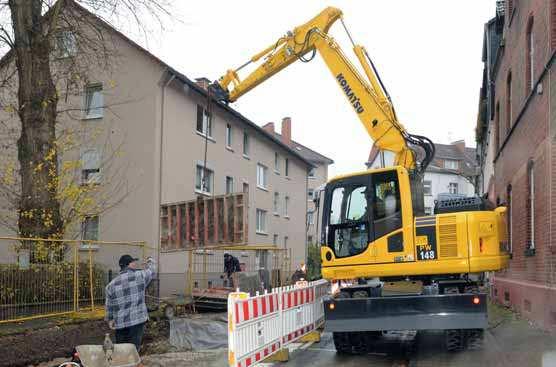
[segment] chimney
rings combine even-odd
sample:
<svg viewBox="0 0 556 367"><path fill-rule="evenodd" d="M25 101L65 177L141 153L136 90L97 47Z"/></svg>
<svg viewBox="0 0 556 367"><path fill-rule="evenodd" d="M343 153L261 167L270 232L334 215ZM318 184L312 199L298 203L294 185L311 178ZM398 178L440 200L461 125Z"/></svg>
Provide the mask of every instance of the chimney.
<svg viewBox="0 0 556 367"><path fill-rule="evenodd" d="M205 77L201 77L195 79L197 85L205 90L208 90L208 87L211 83L211 81Z"/></svg>
<svg viewBox="0 0 556 367"><path fill-rule="evenodd" d="M451 145L455 146L457 150L463 154L465 153L465 141L463 140L457 140L459 141L452 142Z"/></svg>
<svg viewBox="0 0 556 367"><path fill-rule="evenodd" d="M275 131L275 126L274 122L269 122L262 127L263 129L264 130L272 135L274 135Z"/></svg>
<svg viewBox="0 0 556 367"><path fill-rule="evenodd" d="M283 143L289 146L291 146L291 118L289 117L284 117L282 120L281 132L282 140Z"/></svg>

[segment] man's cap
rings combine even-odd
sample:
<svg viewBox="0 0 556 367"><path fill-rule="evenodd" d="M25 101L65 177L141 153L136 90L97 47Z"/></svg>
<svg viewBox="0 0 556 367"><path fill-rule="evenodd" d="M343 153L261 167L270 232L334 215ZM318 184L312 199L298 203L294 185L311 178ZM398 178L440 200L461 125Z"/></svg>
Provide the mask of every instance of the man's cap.
<svg viewBox="0 0 556 367"><path fill-rule="evenodd" d="M128 254L124 254L126 255L122 255L119 260L119 266L123 268L123 267L127 267L130 263L140 260L138 258L134 258L130 255Z"/></svg>

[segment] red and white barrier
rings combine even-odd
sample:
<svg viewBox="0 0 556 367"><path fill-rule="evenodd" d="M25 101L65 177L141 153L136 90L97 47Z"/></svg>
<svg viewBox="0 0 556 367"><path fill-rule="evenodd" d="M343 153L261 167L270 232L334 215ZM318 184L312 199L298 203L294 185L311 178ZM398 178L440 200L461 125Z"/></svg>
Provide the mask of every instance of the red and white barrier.
<svg viewBox="0 0 556 367"><path fill-rule="evenodd" d="M228 300L228 326L229 366L234 367L247 367L255 365L306 334L320 327L324 321L324 312L322 299L328 292L328 282L324 280L299 283L295 286L283 287L273 289L271 293L249 297L247 293L238 292L230 294Z"/></svg>

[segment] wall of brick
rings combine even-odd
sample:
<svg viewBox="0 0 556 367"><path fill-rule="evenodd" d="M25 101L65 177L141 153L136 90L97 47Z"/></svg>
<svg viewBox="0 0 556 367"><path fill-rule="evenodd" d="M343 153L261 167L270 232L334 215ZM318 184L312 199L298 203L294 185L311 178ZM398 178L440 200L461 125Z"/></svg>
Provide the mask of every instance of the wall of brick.
<svg viewBox="0 0 556 367"><path fill-rule="evenodd" d="M533 85L538 81L552 53L550 42L550 1L536 0L523 0L514 4L515 10L511 15L507 13L504 34L505 43L495 78L496 102L500 103L499 128L499 149L494 162L495 191L501 203L507 203L507 186L512 186L511 211L513 257L508 268L495 276L496 299L511 306L545 327L556 326L556 306L552 301L556 295L555 257L552 237L556 239L556 225L551 219L556 212L552 204L556 195L556 153L552 139L554 115L551 111L552 92L551 71L541 79L541 89L531 90L527 83L527 25L533 19L532 25L534 54L533 63ZM528 209L529 205L528 163L533 161L534 183L534 228L529 227ZM510 71L512 80L511 97L511 118L508 125L508 115L506 105L508 98L507 78ZM526 252L532 230L534 234L535 253Z"/></svg>

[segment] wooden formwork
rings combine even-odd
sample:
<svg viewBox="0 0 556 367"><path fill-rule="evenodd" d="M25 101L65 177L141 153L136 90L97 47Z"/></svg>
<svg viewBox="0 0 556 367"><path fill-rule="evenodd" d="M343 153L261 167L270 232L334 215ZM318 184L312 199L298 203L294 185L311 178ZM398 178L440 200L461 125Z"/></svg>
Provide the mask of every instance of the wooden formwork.
<svg viewBox="0 0 556 367"><path fill-rule="evenodd" d="M239 245L248 243L248 222L247 193L236 193L235 194L207 197L202 197L189 201L162 205L160 213L161 237L161 249L166 250L179 249L215 245Z"/></svg>

